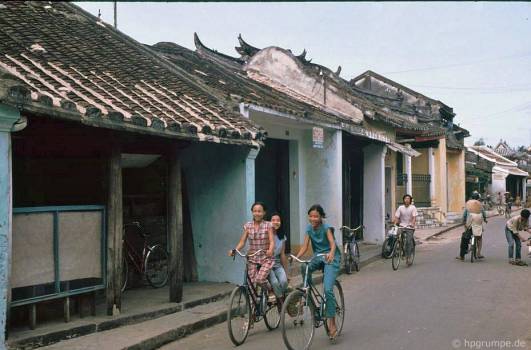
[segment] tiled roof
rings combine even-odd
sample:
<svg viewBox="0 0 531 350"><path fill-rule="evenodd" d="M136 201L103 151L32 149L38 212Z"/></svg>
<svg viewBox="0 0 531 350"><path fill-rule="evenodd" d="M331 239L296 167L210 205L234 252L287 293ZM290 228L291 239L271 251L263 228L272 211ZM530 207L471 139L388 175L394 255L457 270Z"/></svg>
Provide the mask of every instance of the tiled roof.
<svg viewBox="0 0 531 350"><path fill-rule="evenodd" d="M189 75L161 59L157 54L72 4L49 2L6 2L0 2L0 99L6 103L17 103L22 109L51 111L58 115L66 115L94 125L109 127L117 126L131 130L142 130L173 137L235 143L254 143L261 140L262 136L258 128L238 113L224 107L217 98L195 83Z"/></svg>
<svg viewBox="0 0 531 350"><path fill-rule="evenodd" d="M345 98L362 109L366 118L370 120L382 122L393 127L410 130L416 133L420 132L424 134L445 134L444 129L440 126L439 117L436 122L431 120L419 122L410 121L404 114L408 114L411 116L418 116L417 110L398 105L391 98L383 97L371 92L358 88L352 83L340 77L341 66L335 72L328 68L318 64L311 63L311 60L306 59L306 49L302 54L293 56L302 64L307 74L313 75L326 74L330 81ZM223 65L240 71L244 75L243 65L254 55L261 50L245 42L240 34L238 39L240 46L235 49L242 56L239 58L229 56L208 48L200 42L196 36L196 46L200 54L203 52L208 57ZM323 111L323 106L317 105L310 100L295 94L291 91L280 90L280 91ZM263 85L273 85L271 82L263 81Z"/></svg>
<svg viewBox="0 0 531 350"><path fill-rule="evenodd" d="M227 102L237 103L242 102L262 107L268 108L310 121L317 121L338 124L347 120L321 110L310 103L306 103L290 96L288 92L281 92L265 84L249 78L246 73L236 60L218 53L220 60L211 60L212 56L206 54L201 50L193 51L173 43L161 42L151 47L162 54L166 58L177 66L183 69L210 90L212 94L216 95L221 99L226 98ZM195 35L196 43L199 39Z"/></svg>

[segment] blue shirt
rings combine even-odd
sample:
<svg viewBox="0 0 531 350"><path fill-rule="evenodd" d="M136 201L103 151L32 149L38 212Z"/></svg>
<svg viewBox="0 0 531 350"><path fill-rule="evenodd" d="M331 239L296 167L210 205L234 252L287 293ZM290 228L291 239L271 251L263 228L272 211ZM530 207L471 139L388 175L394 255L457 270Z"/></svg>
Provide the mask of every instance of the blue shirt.
<svg viewBox="0 0 531 350"><path fill-rule="evenodd" d="M286 241L286 238L280 239L276 233L274 236L274 238L275 244L273 256L275 261L274 267L279 267L281 266L281 262L280 258L282 246L284 241Z"/></svg>
<svg viewBox="0 0 531 350"><path fill-rule="evenodd" d="M307 225L306 234L310 237L311 241L312 247L314 254L326 254L331 251L331 247L327 237L327 232L331 227L327 224L322 223L318 228L314 230L311 224ZM336 241L336 245L335 256L340 255L340 253Z"/></svg>

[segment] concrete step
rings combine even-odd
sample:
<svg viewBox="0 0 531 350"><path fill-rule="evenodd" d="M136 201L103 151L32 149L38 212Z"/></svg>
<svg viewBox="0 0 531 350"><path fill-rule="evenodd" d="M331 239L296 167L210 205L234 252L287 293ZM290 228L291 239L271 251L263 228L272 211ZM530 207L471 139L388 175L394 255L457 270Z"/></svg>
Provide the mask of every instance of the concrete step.
<svg viewBox="0 0 531 350"><path fill-rule="evenodd" d="M229 285L228 287L218 288L219 290L213 293L203 293L204 295L198 295L178 304L168 303L157 306L148 306L140 309L134 312L125 313L121 315L113 317L107 316L98 316L80 320L76 322L45 325L40 326L37 330L31 331L27 331L22 334L15 336L11 336L7 343L7 349L22 349L26 350L44 347L56 343L59 347L66 340L83 339L87 336L93 336L97 337L107 331L114 330L118 332L122 329L133 325L141 327L146 322L167 317L174 317L182 313L200 306L204 306L228 299L233 287ZM78 349L85 349L81 347Z"/></svg>
<svg viewBox="0 0 531 350"><path fill-rule="evenodd" d="M223 300L203 305L202 305L173 314L136 324L96 333L73 339L64 341L42 348L44 350L126 350L143 350L156 349L167 343L174 341L200 330L225 321L226 317L228 298Z"/></svg>

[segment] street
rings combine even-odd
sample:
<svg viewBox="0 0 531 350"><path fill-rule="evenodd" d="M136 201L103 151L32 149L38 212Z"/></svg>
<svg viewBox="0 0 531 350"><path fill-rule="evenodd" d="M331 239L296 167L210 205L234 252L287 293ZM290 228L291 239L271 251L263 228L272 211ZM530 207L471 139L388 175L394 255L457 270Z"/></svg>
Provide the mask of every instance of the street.
<svg viewBox="0 0 531 350"><path fill-rule="evenodd" d="M462 228L458 228L417 246L417 254L413 266L408 268L402 263L397 271L392 271L390 260L380 260L365 267L359 273L349 276L340 276L345 295L346 313L343 332L334 345L330 344L323 328L316 329L312 349L332 348L337 349L405 349L409 350L424 349L531 349L531 306L530 302L531 280L531 267L510 266L507 261L507 245L503 229L504 218L490 218L485 234L483 255L487 258L482 261L471 264L469 260L463 262L456 260ZM163 350L226 349L234 348L228 336L226 322L162 347ZM269 333L262 322L253 328L241 349L285 349L279 329ZM530 263L525 242L522 248L523 259Z"/></svg>

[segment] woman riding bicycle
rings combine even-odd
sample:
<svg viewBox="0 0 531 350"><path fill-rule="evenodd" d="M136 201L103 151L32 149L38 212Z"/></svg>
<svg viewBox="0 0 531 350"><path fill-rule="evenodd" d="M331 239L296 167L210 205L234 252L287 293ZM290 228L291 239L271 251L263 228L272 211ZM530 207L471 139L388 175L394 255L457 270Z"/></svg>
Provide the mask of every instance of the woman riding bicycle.
<svg viewBox="0 0 531 350"><path fill-rule="evenodd" d="M248 273L251 280L254 284L259 285L263 288L268 288L268 283L267 278L274 264L273 254L274 244L273 228L270 222L264 220L266 209L264 203L257 202L252 205L251 209L253 216L253 221L246 223L243 228L243 232L239 242L235 249L240 251L245 245L248 238L249 240L249 248L248 255L261 250L265 251L250 258L249 261ZM228 256L234 256L234 250L230 250Z"/></svg>
<svg viewBox="0 0 531 350"><path fill-rule="evenodd" d="M337 248L332 229L329 225L322 222L325 217L325 213L323 209L319 204L314 204L308 211L309 224L306 229L306 233L304 242L296 257L299 258L305 254L309 247L310 241L313 249L314 256L308 268L309 277L311 280L311 273L318 269L324 268L324 274L323 281L326 300L326 315L329 334L330 339L336 338L337 333L337 329L335 321L336 309L336 302L333 290L334 284L340 269L340 264L341 254ZM328 254L325 256L315 256L318 254ZM305 270L301 268L304 279Z"/></svg>

